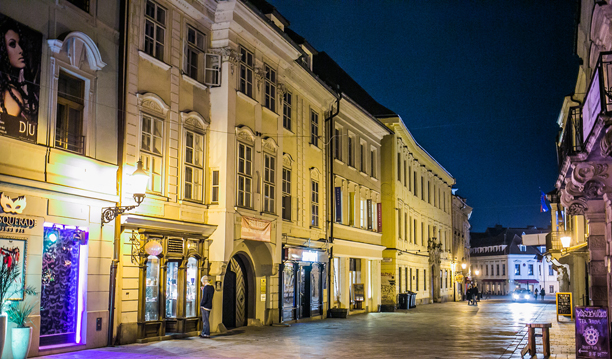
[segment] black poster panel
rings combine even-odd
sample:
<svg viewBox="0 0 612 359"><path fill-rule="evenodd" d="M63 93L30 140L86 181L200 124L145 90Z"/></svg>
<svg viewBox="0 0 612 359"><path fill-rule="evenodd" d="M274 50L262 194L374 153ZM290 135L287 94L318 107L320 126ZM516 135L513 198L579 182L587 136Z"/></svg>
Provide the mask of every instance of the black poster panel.
<svg viewBox="0 0 612 359"><path fill-rule="evenodd" d="M12 137L23 141L36 142L38 121L42 40L42 34L0 13L0 135Z"/></svg>

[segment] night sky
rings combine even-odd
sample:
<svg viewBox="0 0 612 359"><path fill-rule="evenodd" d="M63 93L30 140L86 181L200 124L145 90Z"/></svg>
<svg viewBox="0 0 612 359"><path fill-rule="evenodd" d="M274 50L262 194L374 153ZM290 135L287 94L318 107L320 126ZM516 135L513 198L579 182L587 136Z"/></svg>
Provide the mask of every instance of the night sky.
<svg viewBox="0 0 612 359"><path fill-rule="evenodd" d="M550 213L540 213L539 188L546 193L553 189L558 171L556 159L555 138L559 130L556 122L565 96L573 92L578 72L578 59L574 53L574 1L526 1L398 1L269 0L290 23L292 28L319 51L325 51L368 92L379 102L399 114L418 142L455 177L459 195L465 198L474 209L470 222L474 231L481 231L496 224L512 227L536 226L547 227L550 223Z"/></svg>

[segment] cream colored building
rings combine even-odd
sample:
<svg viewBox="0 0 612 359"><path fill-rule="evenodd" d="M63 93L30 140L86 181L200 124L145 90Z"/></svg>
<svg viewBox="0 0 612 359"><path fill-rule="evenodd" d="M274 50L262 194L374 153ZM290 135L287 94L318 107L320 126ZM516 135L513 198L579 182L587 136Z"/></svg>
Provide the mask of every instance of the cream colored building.
<svg viewBox="0 0 612 359"><path fill-rule="evenodd" d="M106 346L109 320L109 290L114 228L114 222L101 227L102 208L114 206L119 201L116 183L117 161L118 66L119 2L108 1L101 12L93 1L77 6L65 0L28 2L7 0L0 2L0 24L9 26L19 39L13 38L21 51L25 66L9 69L6 54L0 54L3 62L0 68L3 86L12 79L26 82L17 86L12 82L13 89L19 93L20 104L2 95L0 111L0 250L5 262L11 255L24 276L21 282L36 289L36 296L26 296L26 301L34 305L31 343L29 357ZM10 328L7 332L2 358L12 358ZM19 291L12 298L23 300L23 292ZM0 93L6 94L9 90L2 86ZM3 45L8 32L1 35Z"/></svg>
<svg viewBox="0 0 612 359"><path fill-rule="evenodd" d="M397 295L409 291L416 292L416 303L427 303L453 300L452 267L452 198L451 187L456 180L432 157L416 142L400 118L398 116L380 119L394 133L383 138L382 159L382 192L383 244L386 248L383 253L381 274L382 306L383 310L393 310L397 305Z"/></svg>
<svg viewBox="0 0 612 359"><path fill-rule="evenodd" d="M452 228L453 232L452 255L454 261L451 265L454 276L454 285L455 289L454 300L458 301L463 300L463 296L467 288L467 280L470 275L469 271L471 267L470 258L470 230L471 226L469 222L472 212L472 208L467 204L467 200L453 193L452 198Z"/></svg>

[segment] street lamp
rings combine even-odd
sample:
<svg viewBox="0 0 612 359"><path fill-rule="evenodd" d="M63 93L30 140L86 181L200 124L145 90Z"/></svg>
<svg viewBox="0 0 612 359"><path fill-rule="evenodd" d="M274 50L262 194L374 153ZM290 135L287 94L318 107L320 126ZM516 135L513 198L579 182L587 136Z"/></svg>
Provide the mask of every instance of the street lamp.
<svg viewBox="0 0 612 359"><path fill-rule="evenodd" d="M137 168L130 177L134 191L133 198L137 205L127 206L106 207L102 209L101 223L102 227L106 223L108 223L116 218L117 216L122 214L139 206L143 201L146 195L146 189L148 184L149 176L143 168L143 164L140 159L137 163Z"/></svg>
<svg viewBox="0 0 612 359"><path fill-rule="evenodd" d="M478 276L479 275L479 271L477 268L475 271L475 276Z"/></svg>
<svg viewBox="0 0 612 359"><path fill-rule="evenodd" d="M462 269L466 269L467 265L466 263L462 263L461 265Z"/></svg>
<svg viewBox="0 0 612 359"><path fill-rule="evenodd" d="M570 247L571 241L571 237L569 236L565 236L560 238L562 246L562 247L566 249Z"/></svg>

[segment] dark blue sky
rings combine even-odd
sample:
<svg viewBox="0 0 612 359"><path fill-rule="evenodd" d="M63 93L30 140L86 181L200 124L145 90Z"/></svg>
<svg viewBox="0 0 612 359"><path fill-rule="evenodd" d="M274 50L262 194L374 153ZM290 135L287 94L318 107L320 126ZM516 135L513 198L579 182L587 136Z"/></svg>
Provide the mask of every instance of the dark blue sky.
<svg viewBox="0 0 612 359"><path fill-rule="evenodd" d="M546 192L553 189L557 174L555 139L559 129L556 122L564 97L574 90L579 62L574 54L574 1L530 0L455 1L269 0L290 22L293 30L307 39L317 50L326 52L378 101L400 115L419 143L456 178L458 192L474 209L471 220L473 230L480 231L497 223L513 227L532 225L544 228L550 224L550 214L540 213L539 188Z"/></svg>

